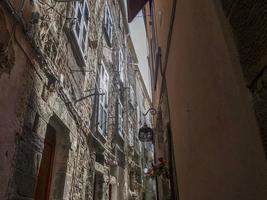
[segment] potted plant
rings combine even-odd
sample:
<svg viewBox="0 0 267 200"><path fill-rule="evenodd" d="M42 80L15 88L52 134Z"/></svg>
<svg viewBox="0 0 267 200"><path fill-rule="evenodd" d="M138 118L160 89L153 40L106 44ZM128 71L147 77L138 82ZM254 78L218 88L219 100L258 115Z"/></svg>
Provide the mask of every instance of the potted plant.
<svg viewBox="0 0 267 200"><path fill-rule="evenodd" d="M159 160L159 163L157 164L153 164L152 162L152 167L149 169L148 170L147 174L148 176L153 178L159 176L163 177L161 178L167 178L168 180L169 176L169 171L168 167L167 162L164 158L161 157L157 160Z"/></svg>

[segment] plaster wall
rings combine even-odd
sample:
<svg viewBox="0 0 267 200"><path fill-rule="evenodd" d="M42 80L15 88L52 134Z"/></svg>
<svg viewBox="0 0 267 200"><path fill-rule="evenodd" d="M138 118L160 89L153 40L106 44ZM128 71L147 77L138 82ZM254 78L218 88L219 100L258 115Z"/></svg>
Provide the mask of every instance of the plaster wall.
<svg viewBox="0 0 267 200"><path fill-rule="evenodd" d="M31 70L29 66L30 65L26 57L22 52L20 48L12 42L11 47L14 51L12 52L13 56L17 55L14 59L14 65L11 67L10 72L0 74L0 160L1 158L0 167L0 175L1 179L0 184L0 199L3 199L6 194L9 182L8 181L11 176L13 167L13 160L15 156L16 146L16 141L18 137L22 132L23 118L24 113L26 109L26 102L30 92L29 92L32 85ZM9 33L12 33L11 20L6 16L6 24L10 24L6 27ZM7 40L10 36L10 34L5 35L3 29L1 29L2 34L0 39ZM25 45L25 49L29 48L29 46ZM1 22L3 26L3 19L2 19Z"/></svg>
<svg viewBox="0 0 267 200"><path fill-rule="evenodd" d="M242 75L241 67L234 53L234 46L229 35L225 34L222 19L219 15L214 1L208 0L199 1L187 0L180 0L177 4L169 58L167 68L166 75L173 139L180 198L186 200L201 199L234 200L265 199L267 195L266 185L267 175L267 166L262 145L260 139L260 135L252 106L251 98Z"/></svg>

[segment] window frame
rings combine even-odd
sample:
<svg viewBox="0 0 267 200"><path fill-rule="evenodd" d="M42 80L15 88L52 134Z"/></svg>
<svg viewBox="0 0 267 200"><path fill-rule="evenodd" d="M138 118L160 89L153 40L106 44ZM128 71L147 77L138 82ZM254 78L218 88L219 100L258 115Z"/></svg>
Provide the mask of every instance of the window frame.
<svg viewBox="0 0 267 200"><path fill-rule="evenodd" d="M88 4L88 0L83 0L85 1L78 2L74 2L73 7L74 14L73 15L74 19L75 19L67 32L66 32L71 44L73 54L74 54L78 67L79 65L84 75L84 67L86 67L86 61L88 57L88 46L89 48L88 42L89 34L90 30L89 19L90 12ZM84 37L81 36L85 33ZM80 15L80 21L79 19L78 15L79 17ZM85 32L82 31L85 30Z"/></svg>
<svg viewBox="0 0 267 200"><path fill-rule="evenodd" d="M107 134L108 128L108 106L109 82L109 76L106 67L103 62L101 62L98 72L98 92L101 93L106 93L103 95L99 95L98 98L98 115L97 119L98 123L98 131L104 136L108 135Z"/></svg>
<svg viewBox="0 0 267 200"><path fill-rule="evenodd" d="M120 99L118 97L117 102L117 116L116 114L117 118L117 130L119 135L123 138L124 138L124 132L123 121L124 123L123 116L123 106Z"/></svg>
<svg viewBox="0 0 267 200"><path fill-rule="evenodd" d="M79 50L84 58L87 51L88 43L89 25L89 8L87 0L82 1L84 2L75 2L75 15L76 21L73 28L73 31L77 45L79 48ZM79 12L81 16L79 17ZM87 15L87 20L86 18ZM85 29L85 33L84 31Z"/></svg>
<svg viewBox="0 0 267 200"><path fill-rule="evenodd" d="M106 0L105 6L104 13L105 11L104 16L104 27L106 36L108 40L109 45L113 44L112 43L113 31L113 21L109 5L108 4Z"/></svg>
<svg viewBox="0 0 267 200"><path fill-rule="evenodd" d="M128 138L129 142L129 145L130 147L134 147L134 136L135 138L134 131L134 124L132 120L130 118L129 121L129 137L128 135L129 139Z"/></svg>
<svg viewBox="0 0 267 200"><path fill-rule="evenodd" d="M124 57L122 49L120 47L118 54L118 68L119 76L121 81L124 82L124 75L123 77L124 73L124 65L123 61Z"/></svg>
<svg viewBox="0 0 267 200"><path fill-rule="evenodd" d="M129 102L133 107L135 103L135 97L134 90L132 85L130 85L130 89L129 94L130 92L129 97L130 95L130 100Z"/></svg>

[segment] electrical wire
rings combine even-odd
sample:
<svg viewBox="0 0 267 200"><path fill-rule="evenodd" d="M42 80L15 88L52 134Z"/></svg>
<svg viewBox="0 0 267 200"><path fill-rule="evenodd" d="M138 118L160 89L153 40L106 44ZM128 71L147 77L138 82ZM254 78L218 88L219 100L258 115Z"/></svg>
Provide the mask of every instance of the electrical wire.
<svg viewBox="0 0 267 200"><path fill-rule="evenodd" d="M13 37L16 30L16 28L17 22L15 21L12 27L11 33L6 46L4 50L3 49L1 53L7 53L7 52L9 48Z"/></svg>

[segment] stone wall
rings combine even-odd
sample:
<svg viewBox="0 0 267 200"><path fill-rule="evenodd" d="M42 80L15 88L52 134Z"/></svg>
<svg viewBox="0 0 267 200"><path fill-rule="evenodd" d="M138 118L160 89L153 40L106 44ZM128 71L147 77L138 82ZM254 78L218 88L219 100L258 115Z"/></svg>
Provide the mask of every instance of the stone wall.
<svg viewBox="0 0 267 200"><path fill-rule="evenodd" d="M111 11L113 22L113 37L111 46L107 41L104 32L104 12L106 1L88 0L89 14L89 20L88 47L85 52L86 63L82 64L73 43L71 31L75 22L75 2L57 2L52 0L46 1L41 0L37 1L3 1L0 5L0 32L2 33L0 41L0 88L1 92L0 103L0 153L4 160L0 165L1 184L0 199L34 199L38 176L44 149L44 143L49 125L55 129L56 145L55 149L50 191L50 199L93 199L96 190L100 188L104 199L108 199L111 194L113 200L119 198L128 199L128 158L129 154L128 137L128 119L129 115L137 125L136 110L128 111L129 88L129 80L134 86L136 79L128 80L126 74L124 83L120 81L118 67L118 52L119 48L123 49L125 70L132 65L127 65L129 52L128 48L133 48L127 45L128 35L128 27L121 18L125 17L121 11L122 1L107 1ZM97 79L98 69L101 62L105 64L109 75L108 134L106 138L97 131L98 124L97 117L98 110ZM118 136L116 120L117 110L117 100L120 96L125 110L123 114L125 136L123 140ZM135 125L135 133L139 128ZM118 153L118 146L121 152Z"/></svg>

